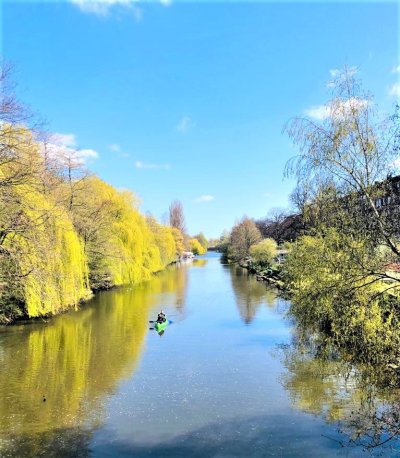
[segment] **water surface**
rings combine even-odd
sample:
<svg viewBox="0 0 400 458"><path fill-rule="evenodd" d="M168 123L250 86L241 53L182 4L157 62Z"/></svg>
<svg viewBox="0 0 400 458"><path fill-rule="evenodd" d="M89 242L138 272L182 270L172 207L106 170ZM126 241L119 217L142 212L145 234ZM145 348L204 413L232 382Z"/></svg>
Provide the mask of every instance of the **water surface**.
<svg viewBox="0 0 400 458"><path fill-rule="evenodd" d="M191 263L168 269L147 282L133 288L122 288L100 293L79 311L62 315L50 320L4 328L0 332L0 456L6 456L227 457L302 456L313 457L374 456L379 452L386 456L400 456L396 448L374 449L366 455L360 447L343 447L342 443L347 437L337 430L361 405L367 396L352 377L343 378L336 363L317 362L295 351L292 324L285 316L288 304L271 290L241 269L221 264L218 254L210 254ZM161 336L149 327L149 321L155 318L161 307L173 322ZM380 402L377 394L373 401Z"/></svg>

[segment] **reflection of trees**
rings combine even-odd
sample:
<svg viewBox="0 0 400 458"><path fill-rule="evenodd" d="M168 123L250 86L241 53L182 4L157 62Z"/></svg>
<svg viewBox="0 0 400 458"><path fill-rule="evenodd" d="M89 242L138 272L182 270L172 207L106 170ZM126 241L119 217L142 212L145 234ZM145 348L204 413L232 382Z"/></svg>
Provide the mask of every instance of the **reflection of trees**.
<svg viewBox="0 0 400 458"><path fill-rule="evenodd" d="M276 295L274 290L266 288L265 284L256 280L255 276L249 275L247 270L235 265L231 266L231 281L240 315L246 324L248 324L252 321L261 305L265 303L269 306L275 305Z"/></svg>
<svg viewBox="0 0 400 458"><path fill-rule="evenodd" d="M177 267L173 266L169 267L164 271L157 275L148 283L143 284L141 287L147 290L149 283L154 290L155 298L154 304L158 304L160 300L159 294L163 293L162 302L162 306L173 306L180 314L183 313L186 300L186 295L188 283L188 269L191 264L184 262L180 262Z"/></svg>
<svg viewBox="0 0 400 458"><path fill-rule="evenodd" d="M186 281L185 269L170 269L138 287L120 289L99 293L92 303L77 313L70 313L56 318L46 323L17 326L5 329L0 336L0 358L2 369L0 373L0 440L9 451L22 450L29 456L36 455L44 447L43 440L57 442L55 435L66 433L62 440L68 440L68 431L78 433L95 427L101 421L103 397L112 393L121 379L130 376L139 361L148 327L149 311L159 300L161 294L171 294L177 304L184 296Z"/></svg>
<svg viewBox="0 0 400 458"><path fill-rule="evenodd" d="M193 261L193 267L203 267L208 263L208 259L200 258L195 258Z"/></svg>
<svg viewBox="0 0 400 458"><path fill-rule="evenodd" d="M308 349L298 346L285 348L284 353L284 364L288 371L282 378L283 386L289 393L292 402L294 406L307 412L321 416L329 422L338 422L339 430L347 437L342 441L342 445L352 446L357 445L366 448L373 448L384 444L388 440L396 439L400 431L400 404L398 400L399 388L389 390L381 387L390 385L387 375L371 367L360 367L356 369L343 360L335 360L317 357Z"/></svg>

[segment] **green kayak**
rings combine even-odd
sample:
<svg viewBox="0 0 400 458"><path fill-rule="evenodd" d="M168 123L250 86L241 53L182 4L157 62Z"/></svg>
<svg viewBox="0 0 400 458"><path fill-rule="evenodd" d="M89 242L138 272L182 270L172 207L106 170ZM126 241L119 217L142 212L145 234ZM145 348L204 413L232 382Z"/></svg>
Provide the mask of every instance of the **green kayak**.
<svg viewBox="0 0 400 458"><path fill-rule="evenodd" d="M169 323L169 320L167 319L163 322L157 322L154 324L154 328L158 331L164 330Z"/></svg>

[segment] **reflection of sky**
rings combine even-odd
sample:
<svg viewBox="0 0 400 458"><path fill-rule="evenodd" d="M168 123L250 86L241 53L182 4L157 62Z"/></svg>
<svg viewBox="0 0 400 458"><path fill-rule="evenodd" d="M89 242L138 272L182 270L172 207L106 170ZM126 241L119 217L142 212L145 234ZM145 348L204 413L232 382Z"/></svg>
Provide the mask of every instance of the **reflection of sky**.
<svg viewBox="0 0 400 458"><path fill-rule="evenodd" d="M0 455L13 456L45 456L117 456L208 456L298 456L298 449L306 456L358 456L359 449L349 452L330 439L338 436L335 424L329 425L324 419L336 419L342 410L347 412L352 396L358 399L359 393L346 384L350 391L346 394L333 366L306 360L289 344L291 337L290 321L282 316L288 305L262 284L234 268L220 264L218 255L213 254L177 268L173 267L142 284L100 293L79 311L58 316L47 323L33 322L28 326L16 326L0 329L0 357L6 370L0 371L0 429L6 440L0 439ZM161 307L173 321L162 337L147 329ZM323 414L330 406L330 415ZM286 350L282 359L282 344Z"/></svg>
<svg viewBox="0 0 400 458"><path fill-rule="evenodd" d="M313 419L292 409L289 397L279 381L283 370L280 360L272 355L277 344L288 343L290 338L289 324L273 307L261 306L250 326L246 326L238 312L237 303L230 277L231 270L220 265L218 258L212 255L205 269L188 267L189 276L185 307L185 319L169 326L161 339L154 331L149 333L140 368L130 379L122 383L117 394L111 398L107 410L107 419L104 427L95 433L91 446L95 453L107 453L144 455L148 452L155 456L183 456L191 450L190 456L231 456L235 449L239 456L260 456L262 450L270 446L277 452L287 450L283 456L296 456L296 446L287 442L290 438L303 443L312 456L322 456L321 452L332 447L330 439L320 439L325 427L322 420ZM227 447L227 455L217 453ZM255 454L248 454L250 445ZM232 448L232 439L236 444L236 448Z"/></svg>

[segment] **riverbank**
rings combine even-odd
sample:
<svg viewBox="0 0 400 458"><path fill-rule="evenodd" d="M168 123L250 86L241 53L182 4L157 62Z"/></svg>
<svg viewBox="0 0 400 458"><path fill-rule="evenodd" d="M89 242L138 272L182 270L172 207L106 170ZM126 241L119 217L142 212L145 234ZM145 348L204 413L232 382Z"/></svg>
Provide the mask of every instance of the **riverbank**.
<svg viewBox="0 0 400 458"><path fill-rule="evenodd" d="M134 284L129 284L115 285L108 283L104 283L103 287L93 288L85 299L81 299L78 304L72 305L63 309L57 310L57 313L51 313L37 317L30 317L26 313L15 317L13 320L6 320L0 316L0 328L4 326L22 325L36 323L45 322L58 316L79 310L84 307L99 294L103 292L120 289L128 287L141 287L142 284L153 279L160 274L162 274L165 270L181 263L187 263L193 261L194 257L182 256L173 261L158 271L151 274L149 278Z"/></svg>
<svg viewBox="0 0 400 458"><path fill-rule="evenodd" d="M365 419L369 421L383 402L387 411L395 413L397 395L395 390L378 390L371 375L369 380L363 379L344 361L323 360L296 346L297 336L291 320L284 319L290 303L241 268L221 263L217 255L209 254L176 267L172 266L133 288L123 287L100 292L80 311L54 317L50 325L32 321L30 326L11 326L0 329L0 347L2 351L2 369L0 376L0 456L66 456L72 453L96 457L157 456L262 456L267 452L279 456L296 457L301 453L308 457L334 456L338 458L356 458L362 454L362 447L345 447L356 427ZM175 321L162 336L149 330L149 322L161 308ZM387 458L394 456L393 451L380 448L376 450ZM349 427L349 435L338 430ZM352 420L357 422L351 431Z"/></svg>
<svg viewBox="0 0 400 458"><path fill-rule="evenodd" d="M281 296L294 301L288 311L290 316L296 319L296 327L298 331L298 337L307 347L312 341L313 351L328 360L335 360L339 357L353 365L361 374L369 374L371 366L376 367L379 377L375 376L374 383L383 389L395 386L400 386L400 357L397 343L399 338L397 322L398 297L390 293L379 295L379 289L371 292L376 294L371 299L368 313L363 311L363 305L357 302L357 296L352 296L352 300L344 295L336 296L332 305L340 316L326 315L322 321L313 318L322 307L317 288L310 292L309 299L305 303L304 292L300 290L302 302L297 302L300 293L290 290L290 268L283 263L267 268L262 268L254 266L250 259L236 264L245 269L259 281L278 289ZM305 281L316 274L309 273L303 267L301 277ZM386 288L390 288L397 279L394 275L395 271L392 267L392 281ZM321 274L316 281L320 283L325 279ZM348 315L351 309L354 315ZM306 288L302 283L301 288Z"/></svg>
<svg viewBox="0 0 400 458"><path fill-rule="evenodd" d="M281 264L277 264L266 268L265 267L255 266L250 260L235 263L241 267L247 270L250 274L254 275L257 281L264 282L269 285L275 287L281 291L288 290L285 286L283 274Z"/></svg>

